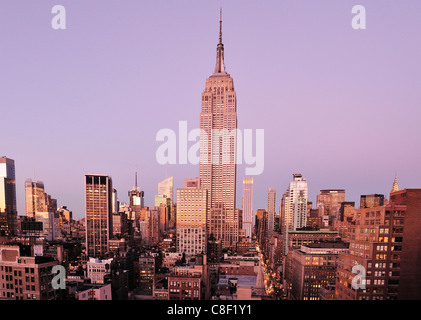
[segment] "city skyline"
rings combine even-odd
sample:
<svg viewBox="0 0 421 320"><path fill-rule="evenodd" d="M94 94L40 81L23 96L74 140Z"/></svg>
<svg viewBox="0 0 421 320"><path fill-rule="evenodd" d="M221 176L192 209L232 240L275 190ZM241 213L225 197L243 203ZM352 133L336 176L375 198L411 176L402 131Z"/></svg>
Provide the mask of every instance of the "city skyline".
<svg viewBox="0 0 421 320"><path fill-rule="evenodd" d="M416 31L421 29L421 4L411 4L404 9L392 2L352 4L327 0L313 4L268 2L230 0L217 6L218 24L207 22L216 6L210 2L193 3L183 0L165 6L131 0L123 8L113 0L90 0L89 5L75 0L59 4L24 5L27 23L9 32L16 41L7 42L4 58L7 79L0 78L0 86L6 90L0 96L3 137L0 144L0 214L0 300L97 300L168 301L152 313L171 315L263 315L244 301L281 301L372 300L421 300L421 198L418 139L421 129L416 120L421 115L419 83L421 46ZM20 6L13 3L0 13L0 22L14 23L12 11ZM209 308L182 306L187 301L210 301ZM50 17L47 27L38 21L48 6ZM24 201L20 200L20 167L24 176ZM19 35L31 36L25 47ZM35 164L31 176L27 166Z"/></svg>
<svg viewBox="0 0 421 320"><path fill-rule="evenodd" d="M0 81L4 89L2 114L14 121L5 123L5 131L13 133L0 141L1 154L15 161L18 215L25 214L25 182L27 178L43 181L47 191L58 203L72 210L76 219L84 218L84 174L90 172L110 175L121 202L128 202L127 192L132 189L134 168L139 167L139 188L145 192L145 205L153 205L157 183L166 178L167 168L156 163L156 132L162 128L176 129L179 120L188 120L189 129L198 127L203 79L207 78L214 68L219 6L210 2L196 4L182 1L161 8L157 5L129 3L123 8L93 1L82 6L66 2L68 29L59 31L50 28L51 6L26 5L29 10L22 13L20 4L12 4L1 13L2 35L15 40L4 52L5 76ZM421 159L421 151L415 147L420 130L416 123L420 93L416 91L420 66L416 62L420 52L416 29L421 23L417 13L421 11L421 5L415 1L401 7L392 1L387 4L363 2L367 9L367 30L356 31L351 28L351 5L329 2L309 4L281 4L269 1L264 5L251 1L240 6L234 1L223 3L225 60L227 70L236 80L239 128L265 129L265 171L254 178L253 210L266 208L268 188L278 189L276 207L293 174L302 173L309 183L309 201L314 202L321 189L346 189L346 201L359 202L359 195L381 193L387 198L396 172L401 189L417 187L421 174L414 170ZM198 176L198 165L168 165L168 174L174 177L174 189L182 187L184 178ZM92 128L110 128L85 140L91 121L100 123ZM237 187L245 175L241 164L237 170ZM393 148L399 141L399 156L392 156ZM291 132L296 124L303 128L299 135ZM243 190L239 186L236 202L238 208ZM163 89L172 98L156 97ZM95 14L96 3L102 9L101 14ZM23 17L29 24L19 25ZM106 33L115 45L105 38ZM35 40L28 44L28 36Z"/></svg>

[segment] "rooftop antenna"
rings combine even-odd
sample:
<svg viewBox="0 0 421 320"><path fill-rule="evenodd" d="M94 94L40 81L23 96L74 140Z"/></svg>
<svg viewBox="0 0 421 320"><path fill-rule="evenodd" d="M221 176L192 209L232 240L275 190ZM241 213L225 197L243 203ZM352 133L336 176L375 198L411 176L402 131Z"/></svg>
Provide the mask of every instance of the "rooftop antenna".
<svg viewBox="0 0 421 320"><path fill-rule="evenodd" d="M138 169L136 165L135 172L135 188L139 187L138 186L138 179L137 181Z"/></svg>
<svg viewBox="0 0 421 320"><path fill-rule="evenodd" d="M222 5L220 8L220 26L219 39L219 43L222 43Z"/></svg>

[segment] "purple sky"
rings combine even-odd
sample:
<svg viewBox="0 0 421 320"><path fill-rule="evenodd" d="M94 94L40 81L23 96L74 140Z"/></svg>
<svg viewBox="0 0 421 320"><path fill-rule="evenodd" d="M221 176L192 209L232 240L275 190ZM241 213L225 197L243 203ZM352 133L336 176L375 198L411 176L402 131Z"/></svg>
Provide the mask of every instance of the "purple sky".
<svg viewBox="0 0 421 320"><path fill-rule="evenodd" d="M358 201L361 194L382 193L388 196L396 171L401 188L421 187L420 109L421 93L421 0L363 1L314 0L310 1L251 0L151 1L65 0L55 1L3 0L0 4L0 120L1 125L0 154L15 159L19 215L25 215L24 180L35 177L45 183L46 191L72 210L76 219L84 216L84 173L109 173L122 202L127 202L127 191L133 187L135 166L139 168L139 184L145 192L146 204L151 205L160 180L165 178L166 167L156 163L155 152L160 143L154 138L161 128L178 129L178 121L187 120L189 130L199 126L200 98L207 77L213 73L219 25L219 6L223 7L223 38L227 71L233 76L238 100L237 108L239 129L265 129L265 171L254 179L254 209L266 208L268 187L277 189L277 206L294 173L301 173L308 179L310 200L314 202L320 189L345 188L347 201ZM170 165L167 172L175 177L175 187L182 187L184 178L198 176L198 165ZM367 29L357 31L351 28L351 8L358 3L367 9ZM57 4L65 5L67 15L67 30L53 30L51 8ZM243 166L238 166L237 207L241 205Z"/></svg>

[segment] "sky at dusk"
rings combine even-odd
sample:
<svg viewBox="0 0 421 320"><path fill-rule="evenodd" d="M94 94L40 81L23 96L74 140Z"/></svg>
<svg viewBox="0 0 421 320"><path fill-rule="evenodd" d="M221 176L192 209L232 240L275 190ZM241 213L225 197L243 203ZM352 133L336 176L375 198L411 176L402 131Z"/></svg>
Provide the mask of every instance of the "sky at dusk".
<svg viewBox="0 0 421 320"><path fill-rule="evenodd" d="M165 127L178 132L179 121L187 121L189 131L199 127L200 103L206 80L214 71L219 28L219 9L223 7L223 39L227 72L233 77L237 98L238 129L265 129L264 173L254 176L254 210L267 207L267 189L277 189L277 206L294 173L300 173L308 180L309 200L314 202L320 189L339 188L346 190L346 200L358 203L361 194L383 193L388 197L396 173L401 188L421 188L421 107L421 1L315 0L310 1L262 0L143 1L77 0L1 0L0 5L0 122L1 130L0 155L15 159L18 214L25 215L24 183L27 178L43 181L47 193L58 200L58 206L67 205L77 219L84 217L84 173L110 174L121 202L128 202L127 192L133 187L135 167L139 170L139 186L145 193L145 205L153 205L158 182L166 178L166 166L156 162L156 150L163 143L156 141L156 133ZM175 188L182 187L184 178L198 177L198 165L179 164L168 166L168 176L174 176ZM353 6L359 4L366 8L367 26L366 30L354 30L351 25ZM66 30L53 30L51 8L58 3L66 8ZM237 207L241 207L242 182L246 167L240 164L237 168Z"/></svg>

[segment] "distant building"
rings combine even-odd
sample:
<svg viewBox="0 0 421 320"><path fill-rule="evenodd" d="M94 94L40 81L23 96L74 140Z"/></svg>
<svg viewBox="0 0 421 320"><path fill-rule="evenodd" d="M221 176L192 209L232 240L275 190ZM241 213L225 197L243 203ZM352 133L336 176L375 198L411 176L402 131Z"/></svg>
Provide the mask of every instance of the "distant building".
<svg viewBox="0 0 421 320"><path fill-rule="evenodd" d="M360 200L360 208L370 208L382 206L384 205L384 195L382 194L372 194L370 195L361 195Z"/></svg>
<svg viewBox="0 0 421 320"><path fill-rule="evenodd" d="M317 209L310 209L309 212L307 219L307 223L306 226L311 229L316 230L320 229L323 225L322 224L322 218L319 213L319 210Z"/></svg>
<svg viewBox="0 0 421 320"><path fill-rule="evenodd" d="M48 212L57 213L57 200L52 198L49 194L45 193L44 183L40 181L33 182L31 179L27 179L25 183L25 195L26 211L26 215L30 217L34 217L39 212L43 213Z"/></svg>
<svg viewBox="0 0 421 320"><path fill-rule="evenodd" d="M254 215L253 208L253 178L249 177L243 178L243 186L242 209L242 227L245 231L245 237L251 238L253 234Z"/></svg>
<svg viewBox="0 0 421 320"><path fill-rule="evenodd" d="M60 226L60 218L57 207L57 200L52 198L49 194L45 193L44 183L40 181L33 182L31 179L27 179L25 183L25 191L26 217L33 218L37 221L42 223L43 229L40 236L44 237L50 241L62 239L62 229Z"/></svg>
<svg viewBox="0 0 421 320"><path fill-rule="evenodd" d="M341 205L345 200L345 190L341 189L330 189L326 190L320 190L320 194L317 197L317 208L321 217L327 217L326 221L328 221L328 225L332 226L334 221L339 218L339 212ZM323 226L327 228L327 225Z"/></svg>
<svg viewBox="0 0 421 320"><path fill-rule="evenodd" d="M355 211L355 202L342 202L340 207L339 214L339 220L341 221L345 221L348 219L354 219Z"/></svg>
<svg viewBox="0 0 421 320"><path fill-rule="evenodd" d="M290 184L285 197L283 217L282 226L282 233L285 238L284 241L284 245L288 244L288 231L294 231L298 229L306 226L307 221L307 212L308 192L308 188L306 179L300 174L293 174L293 180ZM284 247L285 255L288 247Z"/></svg>
<svg viewBox="0 0 421 320"><path fill-rule="evenodd" d="M270 238L272 235L275 229L275 225L276 205L276 190L271 188L268 191L268 204L267 208L268 216L268 237Z"/></svg>
<svg viewBox="0 0 421 320"><path fill-rule="evenodd" d="M61 233L59 214L55 212L36 212L35 215L35 221L41 222L43 226L42 232L41 232L40 236L45 238L49 241L59 240L62 239L62 231Z"/></svg>
<svg viewBox="0 0 421 320"><path fill-rule="evenodd" d="M87 256L97 258L104 258L109 249L108 244L109 239L112 238L112 189L112 178L106 175L96 174L85 174L85 199L86 221L86 248Z"/></svg>
<svg viewBox="0 0 421 320"><path fill-rule="evenodd" d="M166 197L167 198L171 199L171 201L174 201L173 189L174 183L174 179L173 177L169 177L158 183L158 195L161 195Z"/></svg>
<svg viewBox="0 0 421 320"><path fill-rule="evenodd" d="M8 158L4 157L0 157L0 236L14 236L17 232L17 217L16 194L15 166L14 160Z"/></svg>

